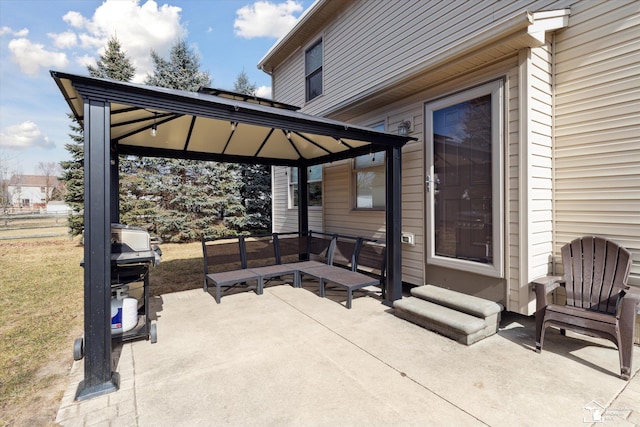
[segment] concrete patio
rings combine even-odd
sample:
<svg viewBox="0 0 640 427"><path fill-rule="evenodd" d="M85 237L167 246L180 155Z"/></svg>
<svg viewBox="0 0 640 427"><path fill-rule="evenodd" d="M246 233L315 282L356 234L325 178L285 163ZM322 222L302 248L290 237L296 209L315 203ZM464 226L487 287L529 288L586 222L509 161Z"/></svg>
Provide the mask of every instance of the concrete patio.
<svg viewBox="0 0 640 427"><path fill-rule="evenodd" d="M83 361L75 362L56 421L65 426L189 426L196 425L317 426L532 425L590 425L601 413L604 425L640 425L640 347L636 346L631 382L620 380L618 353L612 343L594 338L578 339L570 332L562 338L557 330L548 330L543 353L534 353L534 319L505 313L499 333L468 347L393 316L390 309L382 304L378 295L355 296L351 311L344 307L345 294L337 291L322 300L310 288L296 289L287 285L267 287L261 297L250 291L224 296L218 306L212 296L198 289L156 297L151 305L157 316L158 342L140 341L120 345L114 352L114 364L122 382L117 392L81 402L72 401L83 374Z"/></svg>

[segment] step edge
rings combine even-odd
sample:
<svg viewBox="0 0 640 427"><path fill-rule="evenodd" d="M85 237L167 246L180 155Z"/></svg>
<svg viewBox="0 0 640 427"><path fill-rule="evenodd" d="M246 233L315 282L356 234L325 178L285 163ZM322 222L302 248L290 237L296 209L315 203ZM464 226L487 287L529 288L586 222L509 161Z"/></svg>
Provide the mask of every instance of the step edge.
<svg viewBox="0 0 640 427"><path fill-rule="evenodd" d="M453 309L457 310L476 317L485 318L489 317L501 312L503 309L502 305L496 302L444 288L433 285L425 285L412 288L410 292L414 297ZM451 301L446 298L449 295L454 296L463 300L460 302ZM479 308L473 303L479 303L483 305L483 308ZM432 294L432 289L441 294Z"/></svg>

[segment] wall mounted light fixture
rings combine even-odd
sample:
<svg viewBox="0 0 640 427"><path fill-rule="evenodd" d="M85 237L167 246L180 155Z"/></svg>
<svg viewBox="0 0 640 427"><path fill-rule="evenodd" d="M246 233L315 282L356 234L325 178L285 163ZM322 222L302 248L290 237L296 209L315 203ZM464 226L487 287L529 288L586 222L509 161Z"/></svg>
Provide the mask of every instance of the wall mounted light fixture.
<svg viewBox="0 0 640 427"><path fill-rule="evenodd" d="M410 120L404 120L399 123L397 130L398 135L402 136L406 136L411 132L411 128L412 124Z"/></svg>

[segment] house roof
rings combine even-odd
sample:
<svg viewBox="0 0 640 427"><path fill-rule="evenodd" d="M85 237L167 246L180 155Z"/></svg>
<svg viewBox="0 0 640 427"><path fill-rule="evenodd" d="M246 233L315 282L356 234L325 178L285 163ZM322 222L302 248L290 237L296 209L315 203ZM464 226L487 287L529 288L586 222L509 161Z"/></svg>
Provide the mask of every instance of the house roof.
<svg viewBox="0 0 640 427"><path fill-rule="evenodd" d="M15 174L9 179L8 184L10 186L37 187L43 187L47 186L51 187L55 187L58 185L58 181L57 177L53 176L35 175L29 175Z"/></svg>
<svg viewBox="0 0 640 427"><path fill-rule="evenodd" d="M84 126L85 100L107 100L109 106L111 143L116 145L119 153L124 154L219 161L226 162L299 166L326 163L392 147L400 147L413 138L401 136L295 111L296 107L277 102L214 89L203 88L197 93L50 71L77 120ZM155 127L155 136L150 135Z"/></svg>

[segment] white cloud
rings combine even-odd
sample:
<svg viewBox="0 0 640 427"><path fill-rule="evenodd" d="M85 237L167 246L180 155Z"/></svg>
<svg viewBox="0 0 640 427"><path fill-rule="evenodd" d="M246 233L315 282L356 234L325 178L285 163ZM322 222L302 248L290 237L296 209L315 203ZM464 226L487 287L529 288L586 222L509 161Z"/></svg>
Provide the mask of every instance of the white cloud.
<svg viewBox="0 0 640 427"><path fill-rule="evenodd" d="M63 21L68 23L70 25L75 28L83 28L86 24L86 19L78 12L72 11L70 11L62 17Z"/></svg>
<svg viewBox="0 0 640 427"><path fill-rule="evenodd" d="M76 35L73 31L67 31L62 33L57 34L53 33L48 33L48 36L53 39L54 46L58 47L56 48L66 49L74 47L77 45L78 39Z"/></svg>
<svg viewBox="0 0 640 427"><path fill-rule="evenodd" d="M92 65L90 66L95 67L97 66L97 61L95 56L89 55L85 55L78 57L75 59L76 63L86 69L88 65Z"/></svg>
<svg viewBox="0 0 640 427"><path fill-rule="evenodd" d="M19 37L26 37L30 31L26 28L16 31L12 30L11 28L7 26L2 26L4 27L0 27L0 36L7 34L11 34L12 36Z"/></svg>
<svg viewBox="0 0 640 427"><path fill-rule="evenodd" d="M288 32L295 24L297 19L293 14L296 12L301 12L303 8L301 4L292 0L287 0L286 2L277 4L267 1L258 1L251 5L245 6L236 11L237 17L234 23L234 28L235 34L241 37L249 39L259 37L268 37L279 38Z"/></svg>
<svg viewBox="0 0 640 427"><path fill-rule="evenodd" d="M34 76L44 67L63 69L69 64L68 54L73 62L84 66L88 63L94 64L98 55L103 53L109 39L114 36L120 41L123 50L128 56L136 70L133 81L142 83L148 74L153 72L153 65L150 54L152 49L163 57L168 54L171 47L178 38L186 38L187 33L181 22L181 8L164 4L160 6L153 0L130 0L126 1L106 0L94 11L93 16L87 17L76 11L69 11L62 18L69 26L68 30L58 33L48 33L51 43L47 46L27 39L28 29L15 31L5 26L0 28L0 35L11 34L16 38L9 43L12 60L18 64L23 72ZM89 56L94 58L88 62Z"/></svg>
<svg viewBox="0 0 640 427"><path fill-rule="evenodd" d="M34 43L24 38L10 40L8 47L12 54L12 60L17 63L23 72L30 75L36 75L42 67L64 68L68 64L68 60L66 54L59 52L47 51L43 44Z"/></svg>
<svg viewBox="0 0 640 427"><path fill-rule="evenodd" d="M124 50L136 69L136 75L133 80L139 82L143 81L147 74L153 72L153 65L149 54L152 49L164 56L168 53L171 46L178 38L184 38L187 34L180 21L181 8L165 4L159 7L155 1L149 0L140 6L139 0L131 1L106 1L97 8L90 19L77 12L69 12L62 18L68 23L79 30L78 35L80 46L95 55L103 53L108 39L114 36L119 40ZM77 58L76 61L85 61L86 54Z"/></svg>
<svg viewBox="0 0 640 427"><path fill-rule="evenodd" d="M3 147L13 149L25 149L33 147L38 147L50 149L55 147L55 144L45 135L42 132L34 122L26 121L25 122L5 128L0 131L0 146Z"/></svg>
<svg viewBox="0 0 640 427"><path fill-rule="evenodd" d="M257 88L256 92L256 96L264 98L268 98L270 99L272 95L272 88L269 86L261 86Z"/></svg>

